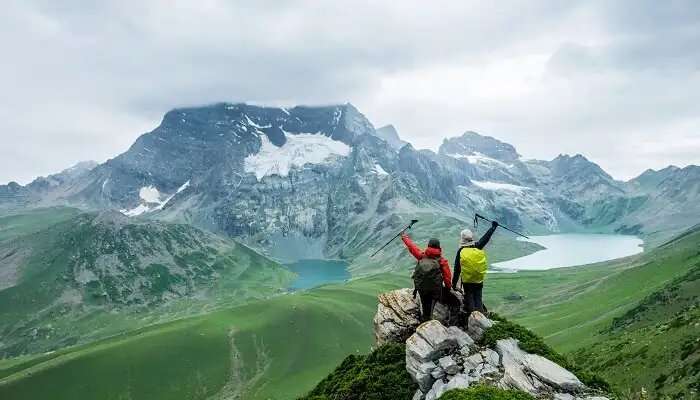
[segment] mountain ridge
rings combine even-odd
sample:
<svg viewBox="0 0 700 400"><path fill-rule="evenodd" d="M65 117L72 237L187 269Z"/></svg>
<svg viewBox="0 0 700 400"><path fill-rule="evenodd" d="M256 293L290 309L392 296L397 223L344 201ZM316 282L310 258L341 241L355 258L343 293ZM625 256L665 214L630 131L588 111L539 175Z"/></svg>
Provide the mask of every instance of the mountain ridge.
<svg viewBox="0 0 700 400"><path fill-rule="evenodd" d="M127 151L58 185L39 190L39 183L0 186L0 207L28 207L52 205L68 205L90 210L117 209L129 214L187 223L236 238L271 255L280 239L295 238L296 243L314 246L313 256L335 257L339 254L337 244L349 240L348 223L363 222L365 230L376 230L378 224L397 214L419 208L442 208L468 217L475 209L530 232L593 231L642 234L657 242L687 227L698 208L691 199L700 199L694 168L663 169L662 178L649 178L650 172L625 182L615 180L599 166L580 155L561 155L550 161L524 160L512 145L469 131L457 137L445 139L437 152L416 149L408 143L397 149L398 132L387 127L378 129L351 104L316 107L302 106L283 108L224 103L207 106L180 108L167 112L158 128L139 137ZM660 211L668 215L667 223L654 218ZM651 190L649 179L661 185L659 191ZM253 211L256 206L268 211Z"/></svg>

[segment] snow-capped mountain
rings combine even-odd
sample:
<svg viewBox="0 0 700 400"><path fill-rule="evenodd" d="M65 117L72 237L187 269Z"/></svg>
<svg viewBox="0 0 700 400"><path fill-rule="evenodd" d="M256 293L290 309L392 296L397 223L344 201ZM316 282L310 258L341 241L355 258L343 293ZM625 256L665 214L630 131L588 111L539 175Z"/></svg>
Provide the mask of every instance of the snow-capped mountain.
<svg viewBox="0 0 700 400"><path fill-rule="evenodd" d="M674 231L698 222L700 212L688 217L698 206L690 204L699 197L696 170L678 169L649 172L630 182L617 181L583 156L560 156L551 161L524 160L512 145L472 132L445 140L437 153L413 148L390 126L378 130L352 105L282 108L223 103L210 106L178 109L168 112L158 127L138 138L128 151L100 165L82 169L66 178L41 178L24 187L13 183L0 187L0 204L8 207L68 204L89 209L116 209L129 216L185 222L237 238L280 258L343 256L344 244L358 239L358 232L369 236L394 215L419 211L451 214L467 220L476 211L495 216L506 223L535 233L589 229L650 234L659 228L652 218L662 210L673 222ZM666 206L685 204L683 211Z"/></svg>

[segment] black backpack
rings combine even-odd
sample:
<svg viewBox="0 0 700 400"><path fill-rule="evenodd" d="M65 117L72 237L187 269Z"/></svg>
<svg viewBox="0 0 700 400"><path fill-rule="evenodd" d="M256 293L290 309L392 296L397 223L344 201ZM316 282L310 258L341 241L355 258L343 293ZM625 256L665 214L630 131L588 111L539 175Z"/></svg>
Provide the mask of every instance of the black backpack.
<svg viewBox="0 0 700 400"><path fill-rule="evenodd" d="M414 285L417 290L422 291L436 291L441 289L443 278L439 260L435 258L423 257L418 261L413 274Z"/></svg>

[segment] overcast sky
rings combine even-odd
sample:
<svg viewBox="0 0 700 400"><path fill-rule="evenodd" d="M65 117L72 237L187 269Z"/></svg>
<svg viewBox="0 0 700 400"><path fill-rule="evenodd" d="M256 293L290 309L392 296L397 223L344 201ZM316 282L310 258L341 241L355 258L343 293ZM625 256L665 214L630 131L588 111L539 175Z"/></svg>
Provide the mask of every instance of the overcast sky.
<svg viewBox="0 0 700 400"><path fill-rule="evenodd" d="M37 176L57 172L81 160L103 161L124 151L139 135L156 127L167 109L223 101L244 101L276 105L353 103L378 127L392 122L402 137L420 148L437 149L443 138L473 130L512 143L525 158L551 159L561 153L582 153L621 180L630 178L649 168L700 163L700 1L516 1L448 2L402 1L373 2L309 1L241 2L208 0L188 1L100 1L98 6L84 1L4 1L0 21L0 136L0 184L13 180L24 184Z"/></svg>

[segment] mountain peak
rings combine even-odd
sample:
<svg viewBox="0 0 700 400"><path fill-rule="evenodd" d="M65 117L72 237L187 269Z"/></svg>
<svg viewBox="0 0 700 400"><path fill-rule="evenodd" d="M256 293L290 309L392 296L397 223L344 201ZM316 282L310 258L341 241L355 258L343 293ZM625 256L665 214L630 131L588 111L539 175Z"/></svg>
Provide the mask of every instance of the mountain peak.
<svg viewBox="0 0 700 400"><path fill-rule="evenodd" d="M508 163L518 160L521 156L517 152L514 146L489 136L485 136L473 131L467 131L460 136L447 139L444 139L438 154L464 157L469 156L484 156Z"/></svg>
<svg viewBox="0 0 700 400"><path fill-rule="evenodd" d="M393 148L396 150L399 150L407 144L408 142L401 140L396 129L393 125L390 124L377 129L376 128L375 135L384 140Z"/></svg>

